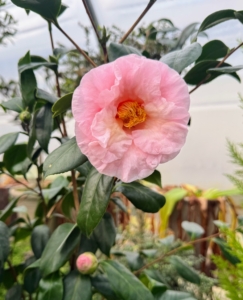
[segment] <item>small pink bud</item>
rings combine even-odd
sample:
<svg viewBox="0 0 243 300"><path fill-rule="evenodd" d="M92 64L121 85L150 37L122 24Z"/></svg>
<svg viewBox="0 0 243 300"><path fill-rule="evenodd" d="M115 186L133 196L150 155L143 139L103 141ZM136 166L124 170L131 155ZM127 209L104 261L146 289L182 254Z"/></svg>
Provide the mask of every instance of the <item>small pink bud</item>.
<svg viewBox="0 0 243 300"><path fill-rule="evenodd" d="M78 271L82 274L90 274L94 273L97 268L98 264L98 261L96 257L93 253L89 252L86 252L82 254L77 258L76 264Z"/></svg>

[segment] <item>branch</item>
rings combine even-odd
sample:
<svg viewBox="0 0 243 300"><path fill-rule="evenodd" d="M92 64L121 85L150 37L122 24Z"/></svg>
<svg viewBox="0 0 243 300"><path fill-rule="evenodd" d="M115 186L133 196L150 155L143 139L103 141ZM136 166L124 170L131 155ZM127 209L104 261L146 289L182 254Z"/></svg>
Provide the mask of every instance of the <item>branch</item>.
<svg viewBox="0 0 243 300"><path fill-rule="evenodd" d="M55 24L58 29L66 36L69 40L77 49L86 59L93 67L97 67L97 66L93 60L88 56L84 50L82 50L70 36L57 24Z"/></svg>
<svg viewBox="0 0 243 300"><path fill-rule="evenodd" d="M87 4L85 0L82 0L84 6L86 10L86 12L89 18L94 30L97 37L98 41L100 40L100 36L96 25L91 13Z"/></svg>
<svg viewBox="0 0 243 300"><path fill-rule="evenodd" d="M127 32L121 39L119 42L119 43L123 43L131 33L137 25L150 9L157 0L150 0L146 8L145 9L135 22Z"/></svg>
<svg viewBox="0 0 243 300"><path fill-rule="evenodd" d="M27 188L27 189L32 191L37 194L39 194L38 191L37 191L34 189L30 187L24 183L20 181L10 174L3 172L2 173L2 174L6 175L13 179L16 183L20 184Z"/></svg>
<svg viewBox="0 0 243 300"><path fill-rule="evenodd" d="M219 68L226 60L229 56L230 56L237 50L242 46L243 46L243 42L241 43L237 46L238 47L232 49L218 64L215 68ZM210 74L208 74L205 78L194 87L189 93L190 94L196 90L205 82L210 78L211 78L212 75Z"/></svg>
<svg viewBox="0 0 243 300"><path fill-rule="evenodd" d="M210 235L210 236L194 240L189 242L166 253L149 263L144 266L138 270L133 273L136 275L137 275L141 273L142 271L155 264L159 262L165 258L172 255L190 245L192 245L201 242L206 241L214 237L217 237L220 233L219 231L218 233Z"/></svg>

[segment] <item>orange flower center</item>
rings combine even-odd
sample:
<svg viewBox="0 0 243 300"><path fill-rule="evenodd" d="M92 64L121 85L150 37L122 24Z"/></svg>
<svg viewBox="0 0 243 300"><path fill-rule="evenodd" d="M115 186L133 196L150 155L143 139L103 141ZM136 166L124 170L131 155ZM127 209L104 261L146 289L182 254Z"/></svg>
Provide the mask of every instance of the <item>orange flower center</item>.
<svg viewBox="0 0 243 300"><path fill-rule="evenodd" d="M136 125L145 121L146 117L146 113L142 105L136 101L129 100L121 103L120 103L117 109L117 115L123 122L123 126L129 128L129 129Z"/></svg>

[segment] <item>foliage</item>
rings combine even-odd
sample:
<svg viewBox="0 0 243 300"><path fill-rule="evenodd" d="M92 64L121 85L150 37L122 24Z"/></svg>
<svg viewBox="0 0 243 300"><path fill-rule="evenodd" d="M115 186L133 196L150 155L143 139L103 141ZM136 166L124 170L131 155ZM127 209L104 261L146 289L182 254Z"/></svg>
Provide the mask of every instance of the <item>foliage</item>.
<svg viewBox="0 0 243 300"><path fill-rule="evenodd" d="M214 256L213 259L217 267L217 271L214 273L217 275L219 282L219 286L225 290L228 298L237 300L243 298L243 290L242 286L243 278L243 256L242 235L242 231L239 227L239 230L235 232L228 229L224 229L223 232L225 234L225 238L227 242L227 247L231 247L228 250L230 254L238 258L238 263L234 264L228 259L226 259L220 256Z"/></svg>
<svg viewBox="0 0 243 300"><path fill-rule="evenodd" d="M100 174L79 150L74 136L71 140L66 131L66 117L71 107L71 94L82 76L94 66L131 53L141 54L152 59L162 60L184 76L185 81L198 87L222 74L229 74L239 80L237 73L239 67L229 69L219 58L230 56L237 48L224 55L227 47L215 41L203 46L197 43L182 49L188 39L196 30L197 24L191 24L181 31L177 30L170 20L162 19L140 28L129 36L125 43L121 44L118 39L124 34L114 27L110 30L98 30L100 49L94 53L87 47L88 52L83 50L75 43L58 23L58 18L67 8L58 0L11 0L15 5L38 14L46 20L51 37L53 24L73 43L77 50L67 50L63 47L55 48L48 58L37 56L30 51L21 54L18 65L20 91L18 96L1 102L1 106L6 113L15 115L17 124L22 126L22 130L0 137L0 148L2 155L0 165L0 174L11 178L25 188L17 198L12 198L10 202L0 214L0 284L7 290L6 299L14 300L30 298L39 300L50 299L79 299L80 295L73 292L82 290L82 299L89 300L96 294L102 295L105 299L184 299L203 299L210 294L213 281L207 278L194 269L199 259L192 255L190 245L176 241L178 249L167 240L153 242L149 247L146 246L142 231L136 236L142 240L138 248L124 249L118 254L126 258L124 264L116 258L112 248L116 241L117 235L114 216L109 209L112 202L119 212L124 209L124 200L129 201L141 212L156 213L165 205L165 197L139 182L123 183L119 179ZM79 254L93 251L100 259L98 271L93 275L81 275L76 272L75 262ZM233 18L242 22L242 12L230 11L211 15L203 22L196 34L221 22ZM52 93L39 89L35 73L40 68L47 70L47 75L55 78L57 91ZM32 254L19 262L14 259L14 247L20 241L30 241ZM30 217L26 208L17 207L19 200L25 198L38 202L33 218ZM143 181L147 181L161 186L161 175L157 171ZM183 224L192 239L202 234L202 229L198 234L198 227L191 231ZM52 138L60 143L58 148L49 154ZM18 135L24 135L28 143L18 143ZM232 257L228 248L224 251L237 264L236 257ZM47 181L44 176L56 175ZM223 241L217 240L221 247L225 246ZM13 23L12 19L7 18L7 22ZM148 10L155 1L149 3ZM69 172L64 175L57 175L63 172ZM35 176L31 178L30 169ZM19 217L20 211L25 217ZM222 67L219 73L216 69Z"/></svg>

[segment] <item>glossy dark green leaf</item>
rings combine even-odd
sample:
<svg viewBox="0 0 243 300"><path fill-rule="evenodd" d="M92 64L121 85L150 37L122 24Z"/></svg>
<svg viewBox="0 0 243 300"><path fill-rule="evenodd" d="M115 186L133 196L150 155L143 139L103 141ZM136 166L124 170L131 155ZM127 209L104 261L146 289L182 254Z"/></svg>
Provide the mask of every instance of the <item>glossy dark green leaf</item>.
<svg viewBox="0 0 243 300"><path fill-rule="evenodd" d="M116 230L113 218L109 213L105 213L104 216L98 225L94 230L92 235L94 238L96 242L98 247L101 251L103 253L108 256L110 255L110 251L112 246L115 244L116 234Z"/></svg>
<svg viewBox="0 0 243 300"><path fill-rule="evenodd" d="M49 188L45 189L42 189L42 192L46 203L47 203L52 199L58 195L58 194L62 192L63 189L67 187L69 183L67 179L65 177L61 176L59 176L53 181Z"/></svg>
<svg viewBox="0 0 243 300"><path fill-rule="evenodd" d="M45 177L49 176L50 175L62 173L72 170L86 162L87 160L86 156L82 154L77 144L76 139L74 136L72 139L68 141L63 144L58 148L51 153L47 158L44 163L43 170Z"/></svg>
<svg viewBox="0 0 243 300"><path fill-rule="evenodd" d="M243 11L237 11L235 12L234 13L236 18L243 24Z"/></svg>
<svg viewBox="0 0 243 300"><path fill-rule="evenodd" d="M82 232L88 236L90 236L95 227L99 224L105 212L109 202L111 193L113 186L114 178L112 177L101 174L94 168L92 168L87 177L85 185L82 196L80 208L77 219L77 223Z"/></svg>
<svg viewBox="0 0 243 300"><path fill-rule="evenodd" d="M167 54L162 57L161 60L163 62L179 73L192 63L196 61L201 54L202 53L202 49L201 45L197 43L193 43L193 44L181 50L174 51Z"/></svg>
<svg viewBox="0 0 243 300"><path fill-rule="evenodd" d="M181 225L182 227L190 237L192 239L198 238L202 236L205 232L204 228L200 225L194 222L184 221L183 221Z"/></svg>
<svg viewBox="0 0 243 300"><path fill-rule="evenodd" d="M235 11L231 9L226 9L228 10L221 10L211 14L204 19L198 30L198 33L214 26L221 23L232 19L236 19L235 12Z"/></svg>
<svg viewBox="0 0 243 300"><path fill-rule="evenodd" d="M10 201L8 205L0 212L0 221L4 221L3 222L11 215L13 210L17 203L20 198L21 197L18 197L14 199L15 200Z"/></svg>
<svg viewBox="0 0 243 300"><path fill-rule="evenodd" d="M147 288L151 291L153 295L155 300L160 300L161 297L167 289L167 286L164 284L148 276L148 275L144 273L140 275L139 278Z"/></svg>
<svg viewBox="0 0 243 300"><path fill-rule="evenodd" d="M62 278L59 274L59 272L56 272L43 279L42 278L39 284L39 290L37 300L55 300L53 299L59 300L63 299L63 290L64 290L63 286L63 282Z"/></svg>
<svg viewBox="0 0 243 300"><path fill-rule="evenodd" d="M129 267L132 271L135 271L141 268L144 264L143 258L141 257L140 253L136 252L128 251L124 251L124 253L126 257Z"/></svg>
<svg viewBox="0 0 243 300"><path fill-rule="evenodd" d="M222 41L218 40L212 40L204 45L202 48L202 52L200 56L197 60L197 62L205 60L215 60L223 57L226 56L229 50L229 49Z"/></svg>
<svg viewBox="0 0 243 300"><path fill-rule="evenodd" d="M219 63L218 61L210 60L204 60L206 61L201 61L196 64L186 75L184 78L187 84L196 85L206 78L208 74L208 70L216 67ZM219 76L224 74L225 73L215 72L211 72L211 77L203 83L207 83L213 80ZM229 73L228 75L232 76L240 82L240 77L235 73ZM220 67L230 67L232 66L227 63L223 63Z"/></svg>
<svg viewBox="0 0 243 300"><path fill-rule="evenodd" d="M231 264L235 265L241 262L241 261L238 257L233 254L233 251L225 241L221 238L218 237L213 239L213 241L219 246L222 253L226 260L227 259Z"/></svg>
<svg viewBox="0 0 243 300"><path fill-rule="evenodd" d="M57 64L51 62L45 61L43 62L34 62L33 64L33 62L26 64L21 65L19 68L19 72L21 73L28 70L35 70L41 67L45 67L50 69L54 71L58 70L57 69Z"/></svg>
<svg viewBox="0 0 243 300"><path fill-rule="evenodd" d="M5 295L5 300L21 300L22 298L22 288L20 284L16 284L10 288L7 292L6 297Z"/></svg>
<svg viewBox="0 0 243 300"><path fill-rule="evenodd" d="M64 293L63 300L90 300L92 299L92 295L91 282L90 277L81 274L77 271L75 270L68 274L64 279Z"/></svg>
<svg viewBox="0 0 243 300"><path fill-rule="evenodd" d="M4 135L0 137L0 154L4 153L6 151L13 145L14 145L18 137L19 133L20 132L15 132L13 133L9 133Z"/></svg>
<svg viewBox="0 0 243 300"><path fill-rule="evenodd" d="M136 208L140 209L145 212L153 213L157 212L164 206L165 202L165 197L162 195L153 191L147 187L137 182L133 182L131 183L120 183L115 187L115 191L120 192L125 195L128 199L130 201L131 201Z"/></svg>
<svg viewBox="0 0 243 300"><path fill-rule="evenodd" d="M29 69L22 72L19 71L20 83L20 87L23 99L23 104L24 102L25 107L32 107L34 104L35 100L35 96L34 96L37 85L37 83L33 70ZM31 59L30 54L28 51L27 53L24 57L19 60L18 66L19 70L22 66L26 64L31 63Z"/></svg>
<svg viewBox="0 0 243 300"><path fill-rule="evenodd" d="M91 163L87 160L85 163L76 168L77 171L83 176L87 177L92 167Z"/></svg>
<svg viewBox="0 0 243 300"><path fill-rule="evenodd" d="M15 97L17 98L13 98L7 101L3 101L1 104L2 107L7 110L11 110L19 113L23 111L24 110L24 106L22 98L21 98Z"/></svg>
<svg viewBox="0 0 243 300"><path fill-rule="evenodd" d="M176 42L176 44L174 48L175 49L181 49L185 43L188 38L196 31L196 28L198 24L196 21L196 23L192 23L185 27L182 31Z"/></svg>
<svg viewBox="0 0 243 300"><path fill-rule="evenodd" d="M224 67L216 68L212 68L208 70L208 73L216 72L225 73L223 74L233 73L238 71L242 69L243 69L243 65L240 65L236 66Z"/></svg>
<svg viewBox="0 0 243 300"><path fill-rule="evenodd" d="M6 261L10 251L10 247L9 242L10 233L9 229L6 225L6 224L1 221L0 222L0 267L2 267L4 266L4 262Z"/></svg>
<svg viewBox="0 0 243 300"><path fill-rule="evenodd" d="M25 162L28 158L27 157L27 145L25 144L18 144L11 147L11 148L4 153L3 161L6 168L12 175L19 174L23 174L23 167Z"/></svg>
<svg viewBox="0 0 243 300"><path fill-rule="evenodd" d="M196 300L191 294L184 292L177 291L167 290L162 296L159 300Z"/></svg>
<svg viewBox="0 0 243 300"><path fill-rule="evenodd" d="M50 104L54 104L57 100L57 97L56 96L45 91L41 89L37 88L36 90L35 97L39 100L43 100L49 102Z"/></svg>
<svg viewBox="0 0 243 300"><path fill-rule="evenodd" d="M196 271L186 263L179 257L175 256L174 256L170 258L170 262L175 268L178 274L185 280L195 284L200 285L201 281L200 277Z"/></svg>
<svg viewBox="0 0 243 300"><path fill-rule="evenodd" d="M39 225L34 228L31 235L31 244L33 252L37 260L38 259L41 257L41 256L49 239L50 235L50 230L48 226L46 225Z"/></svg>
<svg viewBox="0 0 243 300"><path fill-rule="evenodd" d="M73 192L71 191L65 195L62 201L61 209L62 207L62 212L68 219L72 219L72 212L73 212L75 208L74 201Z"/></svg>
<svg viewBox="0 0 243 300"><path fill-rule="evenodd" d="M95 289L95 290L105 297L108 300L119 300L121 299L117 297L112 288L111 285L106 277L106 276L99 274L91 278L92 285Z"/></svg>
<svg viewBox="0 0 243 300"><path fill-rule="evenodd" d="M151 183L155 184L162 188L162 186L161 173L157 170L155 170L151 175L143 179L144 180Z"/></svg>
<svg viewBox="0 0 243 300"><path fill-rule="evenodd" d="M125 45L112 42L111 42L108 48L108 56L110 61L113 61L120 57L131 54L136 54L141 56L142 55L140 51L133 47Z"/></svg>
<svg viewBox="0 0 243 300"><path fill-rule="evenodd" d="M51 105L48 103L39 110L36 116L35 125L36 134L36 138L41 148L48 152L48 147L52 132L53 128L53 122L51 109Z"/></svg>
<svg viewBox="0 0 243 300"><path fill-rule="evenodd" d="M68 7L69 6L67 6L63 4L62 3L60 10L58 14L58 17L62 15L66 10Z"/></svg>
<svg viewBox="0 0 243 300"><path fill-rule="evenodd" d="M23 286L24 290L31 294L35 292L37 289L38 288L41 277L41 274L39 268L35 267L30 267L27 272L23 273L25 274L24 278L24 282ZM25 267L28 268L29 266L33 266L35 262L36 262L35 257L31 257L27 259L25 263Z"/></svg>
<svg viewBox="0 0 243 300"><path fill-rule="evenodd" d="M61 98L54 104L52 108L52 112L54 113L53 117L56 117L64 113L69 109L71 108L71 105L73 93L69 93Z"/></svg>
<svg viewBox="0 0 243 300"><path fill-rule="evenodd" d="M51 0L53 1L47 0L11 0L14 4L18 6L27 10L29 10L41 15L41 16L47 20L57 23L56 19L58 18L59 12L61 8L61 0Z"/></svg>
<svg viewBox="0 0 243 300"><path fill-rule="evenodd" d="M44 277L56 271L66 263L75 249L79 242L80 236L80 232L77 226L69 223L66 223L59 226L54 232L48 242L42 254L40 265L40 269Z"/></svg>
<svg viewBox="0 0 243 300"><path fill-rule="evenodd" d="M98 248L98 247L97 243L93 234L88 238L86 235L82 234L81 235L81 239L79 249L79 255L86 252L91 252L95 254Z"/></svg>
<svg viewBox="0 0 243 300"><path fill-rule="evenodd" d="M144 286L142 282L127 269L122 265L115 261L101 261L100 265L104 272L116 296L121 300L128 300L141 299L142 294L143 299L150 300L154 299L150 291Z"/></svg>
<svg viewBox="0 0 243 300"><path fill-rule="evenodd" d="M29 159L32 159L32 156L34 148L36 141L36 118L38 111L34 113L32 119L30 123L30 128L29 137L27 145L27 155Z"/></svg>

